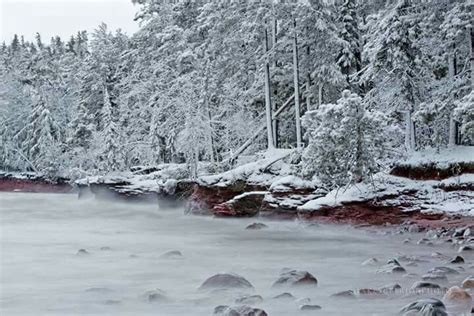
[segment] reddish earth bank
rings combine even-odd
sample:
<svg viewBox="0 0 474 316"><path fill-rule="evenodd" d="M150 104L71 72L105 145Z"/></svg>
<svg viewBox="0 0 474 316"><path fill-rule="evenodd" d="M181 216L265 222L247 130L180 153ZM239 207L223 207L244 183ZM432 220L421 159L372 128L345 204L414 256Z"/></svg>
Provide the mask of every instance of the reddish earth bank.
<svg viewBox="0 0 474 316"><path fill-rule="evenodd" d="M20 175L4 173L0 173L0 191L5 192L11 192L16 191L20 192L43 193L66 193L71 192L73 188L67 181L67 179L63 179L51 180L29 174L20 174Z"/></svg>

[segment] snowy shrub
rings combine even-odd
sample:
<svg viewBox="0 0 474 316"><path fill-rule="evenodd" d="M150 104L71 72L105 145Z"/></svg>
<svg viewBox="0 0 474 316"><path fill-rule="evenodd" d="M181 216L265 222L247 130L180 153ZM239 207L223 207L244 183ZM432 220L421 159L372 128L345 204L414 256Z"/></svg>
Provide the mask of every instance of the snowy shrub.
<svg viewBox="0 0 474 316"><path fill-rule="evenodd" d="M306 177L311 176L319 178L324 184L330 187L342 186L349 183L356 183L369 179L371 175L379 170L379 160L385 156L385 149L383 145L385 138L385 134L383 126L384 119L382 113L375 111L367 111L364 107L361 97L346 90L336 104L326 104L321 106L319 110L307 112L303 118L303 125L307 131L305 135L309 143L303 154L302 161L303 173Z"/></svg>

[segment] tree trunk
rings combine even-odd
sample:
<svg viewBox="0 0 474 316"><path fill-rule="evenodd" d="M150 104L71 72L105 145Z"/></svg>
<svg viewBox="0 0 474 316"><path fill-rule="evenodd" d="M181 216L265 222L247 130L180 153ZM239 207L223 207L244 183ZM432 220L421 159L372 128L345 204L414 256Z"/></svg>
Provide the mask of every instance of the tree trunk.
<svg viewBox="0 0 474 316"><path fill-rule="evenodd" d="M297 149L301 149L302 145L301 129L300 112L300 104L299 81L298 58L297 30L296 27L296 20L294 20L294 28L293 51L293 58L294 80L295 102L295 109L296 131L297 145Z"/></svg>
<svg viewBox="0 0 474 316"><path fill-rule="evenodd" d="M305 88L306 92L306 109L307 111L311 110L311 76L309 68L309 66L306 72L306 84ZM306 52L307 60L309 60L310 54L310 48L309 43L306 48Z"/></svg>
<svg viewBox="0 0 474 316"><path fill-rule="evenodd" d="M320 83L318 87L318 109L323 103L323 83Z"/></svg>
<svg viewBox="0 0 474 316"><path fill-rule="evenodd" d="M270 79L270 75L268 50L268 33L265 27L264 46L265 50L265 54L267 54L265 62L265 99L266 115L267 131L267 135L268 149L274 149L274 143L272 123L272 111L271 96Z"/></svg>
<svg viewBox="0 0 474 316"><path fill-rule="evenodd" d="M408 152L412 152L415 148L415 144L414 127L412 119L412 115L411 110L407 110L406 112L405 121L406 126L405 127L405 145Z"/></svg>
<svg viewBox="0 0 474 316"><path fill-rule="evenodd" d="M471 26L469 31L470 51L470 55L471 73L471 87L474 91L474 27ZM474 4L470 7L474 8Z"/></svg>
<svg viewBox="0 0 474 316"><path fill-rule="evenodd" d="M453 113L450 113L449 122L449 133L448 146L451 147L456 145L456 121L454 120ZM450 55L449 53L448 67L450 79L454 81L454 76L455 78L457 70L456 67L456 60L455 45L451 47L452 51Z"/></svg>
<svg viewBox="0 0 474 316"><path fill-rule="evenodd" d="M279 145L279 120L275 119L273 119L272 129L273 133L274 145L277 149ZM273 17L272 22L272 47L274 50L277 43L277 19ZM277 110L277 106L276 102L272 102L272 109L273 113ZM277 66L277 61L276 56L273 61L274 72L275 71L278 65ZM276 99L277 94L277 90L276 89L272 92L274 92L274 96Z"/></svg>

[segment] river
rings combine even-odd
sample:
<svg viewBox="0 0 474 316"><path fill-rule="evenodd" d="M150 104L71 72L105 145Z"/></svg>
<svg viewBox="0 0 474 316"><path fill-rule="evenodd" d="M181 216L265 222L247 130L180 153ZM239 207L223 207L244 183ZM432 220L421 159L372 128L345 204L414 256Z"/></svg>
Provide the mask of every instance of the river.
<svg viewBox="0 0 474 316"><path fill-rule="evenodd" d="M254 285L255 292L265 299L256 305L271 315L298 315L307 313L297 310L305 298L322 307L321 311L312 313L322 315L395 315L400 308L414 299L414 295L408 293L380 298L365 298L349 299L330 297L334 293L350 289L379 288L397 282L406 290L420 277L376 273L377 267L360 265L373 256L383 262L401 254L420 257L427 260L405 268L410 272L419 276L443 261L431 255L435 250L453 258L457 250L440 241L435 247L415 244L422 234L410 236L414 242L409 244L402 243L408 236L390 234L388 229L368 230L352 228L348 226L312 225L294 221L276 221L262 220L269 228L261 230L246 230L245 227L256 219L223 219L185 215L183 209L159 209L157 205L120 203L91 200L79 200L72 194L0 193L1 264L0 269L0 315L210 315L217 305L233 305L237 294L200 292L196 289L209 277L220 272L233 272L244 277ZM270 287L284 267L308 271L318 279L318 287L299 289L275 289ZM162 289L168 298L166 302L150 303L144 293L154 289ZM449 285L458 284L472 270L465 264L466 273L449 278ZM281 301L272 297L283 292L290 292L299 300ZM173 250L181 251L183 257L163 259L162 254ZM78 254L79 249L85 249L87 254Z"/></svg>

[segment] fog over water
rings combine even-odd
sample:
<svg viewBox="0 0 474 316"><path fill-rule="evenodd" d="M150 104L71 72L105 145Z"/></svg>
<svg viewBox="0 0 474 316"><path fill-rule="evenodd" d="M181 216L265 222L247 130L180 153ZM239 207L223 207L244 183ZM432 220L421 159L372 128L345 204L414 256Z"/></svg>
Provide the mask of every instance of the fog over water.
<svg viewBox="0 0 474 316"><path fill-rule="evenodd" d="M288 291L298 298L311 298L311 303L323 306L321 311L312 313L324 315L394 315L402 306L414 299L413 295L374 299L358 299L352 300L329 297L334 293L349 289L378 288L396 282L407 288L420 279L405 278L399 275L376 274L377 268L360 265L368 258L375 257L384 262L400 253L425 256L429 262L421 262L415 267L406 267L409 273L423 274L435 264L430 256L435 248L418 245L405 245L401 242L407 236L387 236L345 226L311 226L296 222L281 222L262 220L270 227L256 231L244 230L254 219L222 219L184 215L184 209L160 209L155 205L143 205L105 202L93 200L80 200L74 195L9 193L0 193L1 260L0 265L0 315L211 315L216 305L235 305L236 293L207 293L196 290L209 277L220 272L232 272L243 276L253 284L255 292L264 298L264 303L255 304L271 315L307 315L298 310L298 302L271 299L276 295ZM318 286L311 289L272 289L272 285L284 267L310 271L318 280ZM170 300L164 303L149 303L144 294L152 289L162 289ZM162 254L171 250L177 250L183 253L183 258L159 258ZM442 245L435 250L454 256L455 249ZM459 282L464 276L460 275L450 278L450 283ZM89 255L77 255L78 249L86 249Z"/></svg>

